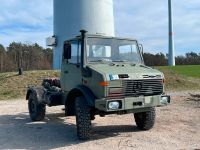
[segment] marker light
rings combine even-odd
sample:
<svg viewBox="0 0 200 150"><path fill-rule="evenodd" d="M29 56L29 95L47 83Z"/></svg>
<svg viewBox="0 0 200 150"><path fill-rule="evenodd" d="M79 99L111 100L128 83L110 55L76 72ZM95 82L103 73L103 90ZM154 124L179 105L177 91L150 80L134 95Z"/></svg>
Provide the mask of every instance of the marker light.
<svg viewBox="0 0 200 150"><path fill-rule="evenodd" d="M123 89L121 88L110 88L109 90L109 94L122 94L123 93Z"/></svg>
<svg viewBox="0 0 200 150"><path fill-rule="evenodd" d="M111 87L113 88L109 88L108 95L108 97L117 98L118 98L123 96L123 88L119 87Z"/></svg>

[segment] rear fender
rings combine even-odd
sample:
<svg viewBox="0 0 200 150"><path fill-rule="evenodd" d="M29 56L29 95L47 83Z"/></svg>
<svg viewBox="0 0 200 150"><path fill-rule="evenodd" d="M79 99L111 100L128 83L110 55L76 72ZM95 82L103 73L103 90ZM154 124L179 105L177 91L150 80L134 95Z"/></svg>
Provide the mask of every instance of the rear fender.
<svg viewBox="0 0 200 150"><path fill-rule="evenodd" d="M32 87L28 88L26 96L26 100L28 100L31 93L34 93L37 97L38 101L43 101L44 99L44 94L45 92L43 87Z"/></svg>

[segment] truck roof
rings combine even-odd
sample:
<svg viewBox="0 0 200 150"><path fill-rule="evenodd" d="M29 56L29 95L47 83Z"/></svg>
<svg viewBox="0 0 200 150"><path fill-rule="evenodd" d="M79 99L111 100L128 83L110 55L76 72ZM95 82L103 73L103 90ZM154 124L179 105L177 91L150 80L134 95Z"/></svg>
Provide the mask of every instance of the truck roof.
<svg viewBox="0 0 200 150"><path fill-rule="evenodd" d="M131 38L117 37L109 36L98 34L94 35L90 34L86 35L89 37L99 38L97 37L104 38L110 38L124 40L135 40L136 42L136 39Z"/></svg>
<svg viewBox="0 0 200 150"><path fill-rule="evenodd" d="M87 34L87 37L92 38L105 38L106 39L107 38L112 39L125 40L134 41L138 41L136 39L128 38L116 37L108 36L100 34ZM79 39L81 38L80 34L79 36L75 36L77 37L69 40L66 40L65 42Z"/></svg>

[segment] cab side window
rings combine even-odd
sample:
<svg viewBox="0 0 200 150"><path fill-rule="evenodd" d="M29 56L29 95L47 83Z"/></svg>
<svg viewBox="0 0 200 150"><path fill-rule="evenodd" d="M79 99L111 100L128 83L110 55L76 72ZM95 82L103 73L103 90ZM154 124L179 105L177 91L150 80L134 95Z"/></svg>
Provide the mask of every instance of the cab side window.
<svg viewBox="0 0 200 150"><path fill-rule="evenodd" d="M79 64L80 63L81 53L81 46L80 42L75 41L74 43L72 40L71 45L71 59L68 60L68 63L75 64Z"/></svg>

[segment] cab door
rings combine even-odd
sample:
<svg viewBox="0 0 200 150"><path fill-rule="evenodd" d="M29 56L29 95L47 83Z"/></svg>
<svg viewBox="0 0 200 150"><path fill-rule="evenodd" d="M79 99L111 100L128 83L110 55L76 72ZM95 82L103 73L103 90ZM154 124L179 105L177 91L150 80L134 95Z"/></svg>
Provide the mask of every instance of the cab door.
<svg viewBox="0 0 200 150"><path fill-rule="evenodd" d="M80 41L70 41L67 46L69 47L68 50L68 58L67 58L64 56L66 52L65 47L64 49L62 62L61 71L61 86L62 90L66 91L70 91L71 90L82 83L82 76L80 64L81 58L81 45ZM70 50L71 48L71 52L69 52ZM71 58L70 56L71 54Z"/></svg>

